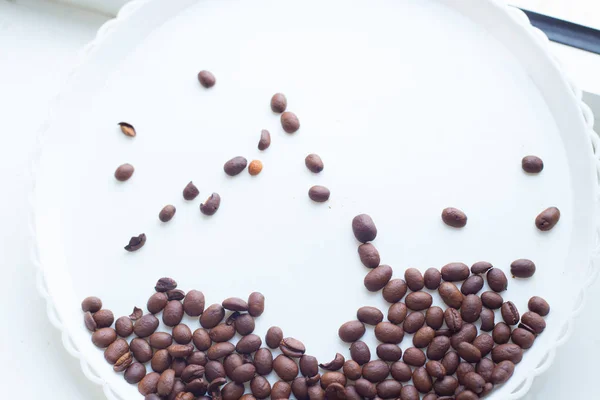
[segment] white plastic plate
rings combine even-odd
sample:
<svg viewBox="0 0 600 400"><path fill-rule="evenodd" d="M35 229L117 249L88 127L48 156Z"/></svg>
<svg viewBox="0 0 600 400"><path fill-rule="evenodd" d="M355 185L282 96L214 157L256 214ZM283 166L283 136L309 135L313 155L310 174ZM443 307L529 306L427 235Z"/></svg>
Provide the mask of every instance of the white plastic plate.
<svg viewBox="0 0 600 400"><path fill-rule="evenodd" d="M459 260L468 264L485 259L508 273L513 259L534 259L539 271L531 280L511 280L503 298L513 301L523 313L532 294L545 297L552 306L547 328L517 367L513 378L488 397L493 400L522 398L534 378L551 363L556 346L568 337L572 319L583 302L585 288L594 276L591 264L595 244L597 180L590 116L581 108L580 93L569 84L548 52L545 41L518 12L496 2L364 0L206 0L136 1L102 29L87 50L56 104L42 137L34 204L40 288L47 298L50 318L62 331L65 344L91 379L103 385L108 398L139 399L136 386L129 385L104 360L102 351L94 347L83 324L80 302L87 295L98 295L117 316L128 315L134 306L144 307L158 277L175 277L183 290L202 289L210 305L230 296L244 297L254 290L264 292L268 305L255 330L261 337L272 324L304 342L308 352L327 362L339 351L348 357L348 345L338 340L337 328L365 304L388 309L379 293L369 293L363 286L364 269L358 258L350 224L356 213L370 213L380 230L375 244L398 278L408 266L424 269ZM284 92L302 127L295 135L286 134L268 104L273 93ZM264 161L264 171L258 176L227 177L222 170L224 161L239 155ZM536 215L548 206L558 206L563 216L554 230L542 234L533 226ZM469 216L468 227L458 230L444 226L439 215L446 206L462 208ZM546 168L536 177L521 171L521 158L531 153L543 158ZM201 216L198 206L213 191L224 199L215 217ZM331 201L319 205L308 200L307 190L318 183L332 190ZM314 151L324 159L325 171L315 176L304 167L304 157ZM112 176L117 166L128 161L137 169L129 182L119 183ZM197 84L196 73L205 68L217 75L217 85L208 91ZM145 232L147 245L135 254L122 250L131 236ZM192 179L202 192L195 201L184 202L180 191ZM176 217L167 225L158 221L158 211L169 202L177 207ZM261 129L271 130L273 144L265 153L256 150ZM123 136L116 124L122 120L134 124L139 135L133 139ZM366 337L375 355L375 342L371 328ZM409 334L400 347L412 346Z"/></svg>

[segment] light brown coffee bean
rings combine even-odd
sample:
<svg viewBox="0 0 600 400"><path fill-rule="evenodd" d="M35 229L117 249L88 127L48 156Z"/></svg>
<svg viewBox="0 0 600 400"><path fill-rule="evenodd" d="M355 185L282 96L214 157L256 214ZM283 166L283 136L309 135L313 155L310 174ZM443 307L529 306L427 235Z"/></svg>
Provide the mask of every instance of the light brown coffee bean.
<svg viewBox="0 0 600 400"><path fill-rule="evenodd" d="M444 282L439 286L438 292L445 304L446 304L450 307L458 309L461 307L463 300L463 296L459 289L453 283L449 282Z"/></svg>
<svg viewBox="0 0 600 400"><path fill-rule="evenodd" d="M112 369L116 372L123 372L133 363L134 359L132 355L128 350L127 352L118 359L115 363Z"/></svg>
<svg viewBox="0 0 600 400"><path fill-rule="evenodd" d="M134 127L130 124L126 122L119 122L118 124L122 133L127 136L130 137L135 137L136 135L136 131Z"/></svg>
<svg viewBox="0 0 600 400"><path fill-rule="evenodd" d="M359 379L362 375L362 368L356 361L352 360L347 360L344 364L343 369L343 373L347 378L351 380L355 380Z"/></svg>
<svg viewBox="0 0 600 400"><path fill-rule="evenodd" d="M194 346L191 344L174 344L170 346L166 349L168 350L170 355L175 358L183 358L187 357L192 354L194 350Z"/></svg>

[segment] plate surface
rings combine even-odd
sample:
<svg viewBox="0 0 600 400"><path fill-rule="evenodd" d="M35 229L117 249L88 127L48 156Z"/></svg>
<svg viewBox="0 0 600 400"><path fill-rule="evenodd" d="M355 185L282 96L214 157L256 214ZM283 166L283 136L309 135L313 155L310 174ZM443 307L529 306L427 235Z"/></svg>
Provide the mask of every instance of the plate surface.
<svg viewBox="0 0 600 400"><path fill-rule="evenodd" d="M267 310L257 322L256 333L262 336L269 326L280 325L286 334L303 340L309 352L325 362L338 352L348 356L348 346L338 339L337 328L355 317L356 309L366 304L388 309L380 294L367 292L362 283L367 270L360 263L350 225L353 216L364 211L373 217L380 231L375 244L398 278L410 266L423 270L457 260L470 264L485 259L508 273L512 260L529 257L537 263L538 273L527 281L511 279L505 297L524 311L531 295L542 295L553 305L547 328L516 369L515 377L488 397L495 400L520 397L556 343L561 340L587 278L594 241L597 182L590 140L576 96L534 34L499 5L484 2L474 10L462 1L328 0L180 1L148 1L105 35L68 83L53 114L38 167L35 207L39 257L49 295L68 337L80 353L82 364L89 365L117 398L138 398L137 390L112 371L83 325L79 302L88 295L98 295L117 317L129 314L134 305L144 307L158 277L173 276L184 290L202 289L209 304L258 290L267 296ZM268 104L274 92L284 92L303 126L295 135L286 135ZM239 155L263 161L265 168L259 176L226 177L221 168L226 160ZM548 206L559 206L563 217L553 232L541 233L534 227L534 217ZM470 216L467 228L458 231L441 224L440 211L447 206L460 207ZM542 156L546 167L540 176L524 175L519 162L527 153ZM213 191L223 198L220 211L211 218L202 216L197 207ZM333 191L329 203L315 204L306 197L309 186L326 185ZM316 176L304 168L304 157L312 152L322 155L326 169ZM146 246L135 254L122 250L130 236L143 232L149 237ZM128 161L137 168L131 180L121 184L112 177L116 167ZM196 74L202 68L216 74L218 84L208 91L197 85ZM202 192L196 201L184 202L180 191L192 179ZM158 211L169 202L177 207L176 217L168 224L158 222ZM256 148L261 129L270 129L274 143L263 153ZM123 136L116 125L120 120L134 124L139 134L134 140ZM374 354L375 342L371 329L366 335ZM400 346L412 346L410 334Z"/></svg>

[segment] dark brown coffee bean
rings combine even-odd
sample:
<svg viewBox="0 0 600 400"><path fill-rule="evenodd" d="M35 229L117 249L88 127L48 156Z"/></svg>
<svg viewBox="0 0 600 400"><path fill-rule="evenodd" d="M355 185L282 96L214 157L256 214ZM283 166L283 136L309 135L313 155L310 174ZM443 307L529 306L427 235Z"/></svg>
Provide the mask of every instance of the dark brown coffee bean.
<svg viewBox="0 0 600 400"><path fill-rule="evenodd" d="M390 303L398 303L405 295L407 291L407 285L405 281L401 279L391 279L385 286L382 291L383 298Z"/></svg>
<svg viewBox="0 0 600 400"><path fill-rule="evenodd" d="M83 300L81 305L82 311L86 312L95 313L101 310L102 306L102 302L100 298L93 296L89 296L91 297L88 297Z"/></svg>
<svg viewBox="0 0 600 400"><path fill-rule="evenodd" d="M436 337L440 336L444 336L449 338L455 333L448 329L442 328L444 329L440 329L436 330L435 335Z"/></svg>
<svg viewBox="0 0 600 400"><path fill-rule="evenodd" d="M205 353L202 351L194 351L191 355L186 358L186 360L187 364L192 365L198 365L205 366L208 360Z"/></svg>
<svg viewBox="0 0 600 400"><path fill-rule="evenodd" d="M275 349L279 347L281 342L283 339L283 334L282 329L276 326L272 326L274 327L269 328L265 336L265 342L270 349Z"/></svg>
<svg viewBox="0 0 600 400"><path fill-rule="evenodd" d="M264 312L265 304L265 298L263 294L259 292L254 292L249 295L248 302L248 313L253 317L259 317Z"/></svg>
<svg viewBox="0 0 600 400"><path fill-rule="evenodd" d="M460 357L466 361L472 363L476 363L480 361L482 356L480 350L472 344L467 342L463 342L458 345L456 349Z"/></svg>
<svg viewBox="0 0 600 400"><path fill-rule="evenodd" d="M544 331L546 327L546 323L544 319L538 314L534 312L527 312L523 314L521 319L522 323L526 325L536 334L540 334Z"/></svg>
<svg viewBox="0 0 600 400"><path fill-rule="evenodd" d="M527 349L531 348L535 340L535 335L529 331L525 329L521 328L517 328L512 332L511 337L512 341L523 349Z"/></svg>
<svg viewBox="0 0 600 400"><path fill-rule="evenodd" d="M305 348L304 344L300 341L294 338L284 338L280 344L280 349L284 355L294 358L298 358L302 356L305 352Z"/></svg>
<svg viewBox="0 0 600 400"><path fill-rule="evenodd" d="M173 290L177 288L177 282L173 279L168 277L164 277L160 279L156 282L155 289L158 292L168 292L169 290Z"/></svg>
<svg viewBox="0 0 600 400"><path fill-rule="evenodd" d="M166 396L170 394L173 388L175 381L175 373L172 369L168 369L162 373L159 379L157 386L157 393L161 396Z"/></svg>
<svg viewBox="0 0 600 400"><path fill-rule="evenodd" d="M305 164L308 169L313 173L317 173L321 172L324 168L324 164L322 160L319 155L315 154L309 154L305 159Z"/></svg>
<svg viewBox="0 0 600 400"><path fill-rule="evenodd" d="M489 334L483 333L476 337L472 344L480 350L482 357L484 357L490 353L494 346L494 342L492 337Z"/></svg>
<svg viewBox="0 0 600 400"><path fill-rule="evenodd" d="M492 334L493 340L494 338L495 343L499 344L503 344L508 343L511 336L511 328L505 322L499 322L494 328Z"/></svg>
<svg viewBox="0 0 600 400"><path fill-rule="evenodd" d="M179 324L173 328L172 333L173 338L177 343L182 344L189 344L192 340L192 333L190 329L187 325L183 324Z"/></svg>
<svg viewBox="0 0 600 400"><path fill-rule="evenodd" d="M364 280L364 284L367 289L372 292L378 291L384 288L391 278L393 273L393 271L391 267L387 265L381 265L371 270L365 277Z"/></svg>
<svg viewBox="0 0 600 400"><path fill-rule="evenodd" d="M256 376L251 380L250 387L253 395L258 399L266 399L271 393L271 386L268 380L262 376Z"/></svg>
<svg viewBox="0 0 600 400"><path fill-rule="evenodd" d="M495 347L492 351L492 360L497 363L507 360L515 364L519 363L522 359L523 355L523 351L518 345L514 344L503 344Z"/></svg>
<svg viewBox="0 0 600 400"><path fill-rule="evenodd" d="M550 306L547 301L540 297L536 296L534 296L529 300L528 305L529 310L538 314L541 316L546 316L549 314L550 310Z"/></svg>
<svg viewBox="0 0 600 400"><path fill-rule="evenodd" d="M482 310L482 301L477 295L473 294L469 294L464 298L461 309L461 316L463 321L467 322L472 323L478 320Z"/></svg>
<svg viewBox="0 0 600 400"><path fill-rule="evenodd" d="M97 324L94 319L92 313L88 311L84 313L84 323L87 329L92 332L96 331L97 327Z"/></svg>
<svg viewBox="0 0 600 400"><path fill-rule="evenodd" d="M453 376L447 376L442 379L438 379L434 384L434 390L438 395L443 396L450 396L454 394L459 385L458 381Z"/></svg>
<svg viewBox="0 0 600 400"><path fill-rule="evenodd" d="M192 399L196 396L203 396L207 391L209 385L207 381L203 379L195 379L185 385L185 391L192 394Z"/></svg>
<svg viewBox="0 0 600 400"><path fill-rule="evenodd" d="M425 310L431 307L433 301L432 297L429 293L425 292L411 292L406 298L405 303L408 309L415 311L420 311Z"/></svg>
<svg viewBox="0 0 600 400"><path fill-rule="evenodd" d="M471 269L471 273L474 274L484 274L488 271L494 267L491 263L483 261L479 261L472 265Z"/></svg>
<svg viewBox="0 0 600 400"><path fill-rule="evenodd" d="M554 207L550 207L543 211L536 217L535 222L536 227L541 231L549 231L559 222L560 218L560 212L558 208Z"/></svg>
<svg viewBox="0 0 600 400"><path fill-rule="evenodd" d="M232 339L235 335L235 327L232 325L228 325L224 323L221 323L209 331L209 336L213 342L226 342Z"/></svg>
<svg viewBox="0 0 600 400"><path fill-rule="evenodd" d="M289 398L291 394L291 389L292 391L290 384L284 381L278 381L274 383L272 387L271 394L272 399L287 399Z"/></svg>
<svg viewBox="0 0 600 400"><path fill-rule="evenodd" d="M374 307L366 306L358 309L357 314L357 319L362 322L369 325L376 325L383 321L383 313L378 309Z"/></svg>
<svg viewBox="0 0 600 400"><path fill-rule="evenodd" d="M266 348L261 348L256 351L254 358L254 364L256 368L257 373L261 375L268 375L272 371L273 367L272 368L273 362L273 356L270 350Z"/></svg>
<svg viewBox="0 0 600 400"><path fill-rule="evenodd" d="M484 280L482 276L478 275L473 275L468 278L464 282L461 287L461 292L465 295L476 294L482 289L484 284Z"/></svg>
<svg viewBox="0 0 600 400"><path fill-rule="evenodd" d="M474 393L481 393L486 383L483 377L475 372L470 372L465 375L464 380L464 384L466 388L470 391ZM478 399L477 395L475 398Z"/></svg>
<svg viewBox="0 0 600 400"><path fill-rule="evenodd" d="M241 354L250 354L256 352L260 348L262 344L262 340L259 336L254 334L250 334L241 338L236 345L236 351Z"/></svg>
<svg viewBox="0 0 600 400"><path fill-rule="evenodd" d="M425 315L420 312L411 312L405 319L402 326L403 330L407 333L411 334L416 332L424 325L425 321Z"/></svg>
<svg viewBox="0 0 600 400"><path fill-rule="evenodd" d="M401 359L402 355L402 350L398 345L394 344L386 343L382 343L377 346L376 351L377 355L381 360L389 362L395 362Z"/></svg>
<svg viewBox="0 0 600 400"><path fill-rule="evenodd" d="M366 331L364 324L357 320L353 321L350 321L343 324L338 330L338 334L341 340L345 342L350 343L354 342L358 340L363 336Z"/></svg>
<svg viewBox="0 0 600 400"><path fill-rule="evenodd" d="M205 88L210 88L214 86L216 82L216 79L214 75L210 72L206 70L203 70L198 73L198 80L201 85Z"/></svg>
<svg viewBox="0 0 600 400"><path fill-rule="evenodd" d="M425 321L428 326L435 330L440 329L443 324L444 320L444 312L440 307L434 306L429 308L426 312L425 317Z"/></svg>
<svg viewBox="0 0 600 400"><path fill-rule="evenodd" d="M461 228L467 225L467 218L466 214L462 211L456 208L448 207L443 210L441 216L444 223L449 226L456 228Z"/></svg>
<svg viewBox="0 0 600 400"><path fill-rule="evenodd" d="M147 314L135 322L134 327L134 333L138 336L143 338L149 336L156 331L159 325L159 321L153 314Z"/></svg>
<svg viewBox="0 0 600 400"><path fill-rule="evenodd" d="M307 377L311 377L316 375L319 371L318 369L319 365L317 360L315 357L308 355L304 355L299 359L299 364L300 370L303 376Z"/></svg>
<svg viewBox="0 0 600 400"><path fill-rule="evenodd" d="M246 157L238 156L231 159L225 163L223 168L225 173L230 176L235 176L241 173L246 167L248 163Z"/></svg>
<svg viewBox="0 0 600 400"><path fill-rule="evenodd" d="M504 301L503 300L502 296L492 291L487 291L483 293L482 292L481 298L483 305L488 308L493 310L501 308L502 305Z"/></svg>
<svg viewBox="0 0 600 400"><path fill-rule="evenodd" d="M144 365L140 363L133 363L125 370L124 377L125 381L130 384L135 384L141 381L146 375L146 369Z"/></svg>
<svg viewBox="0 0 600 400"><path fill-rule="evenodd" d="M402 400L419 400L420 396L417 389L414 386L410 385L406 385L402 387L401 393L399 399Z"/></svg>
<svg viewBox="0 0 600 400"><path fill-rule="evenodd" d="M356 386L347 386L345 389L346 400L361 400L363 399L358 393L355 387Z"/></svg>
<svg viewBox="0 0 600 400"><path fill-rule="evenodd" d="M252 364L243 364L235 369L232 374L232 378L235 382L239 383L243 383L248 382L253 378L256 372L255 366Z"/></svg>
<svg viewBox="0 0 600 400"><path fill-rule="evenodd" d="M389 308L387 317L389 321L395 324L401 324L405 319L408 311L406 305L403 303L394 303Z"/></svg>
<svg viewBox="0 0 600 400"><path fill-rule="evenodd" d="M309 198L315 202L326 202L330 197L330 191L327 187L319 185L314 185L316 186L313 186L309 189L308 194Z"/></svg>
<svg viewBox="0 0 600 400"><path fill-rule="evenodd" d="M168 302L163 311L162 319L164 324L170 327L174 327L174 326L179 324L183 318L184 312L183 306L181 302L176 300L172 300Z"/></svg>
<svg viewBox="0 0 600 400"><path fill-rule="evenodd" d="M442 359L450 348L450 338L443 336L436 336L431 342L427 349L427 356L430 360L434 360L438 361Z"/></svg>
<svg viewBox="0 0 600 400"><path fill-rule="evenodd" d="M353 218L352 225L353 232L357 240L363 243L372 241L376 238L377 234L377 229L372 219L369 215L364 214L360 214Z"/></svg>
<svg viewBox="0 0 600 400"><path fill-rule="evenodd" d="M389 375L390 371L388 364L383 361L379 360L375 360L367 363L362 367L362 376L371 382L376 383L383 381Z"/></svg>
<svg viewBox="0 0 600 400"><path fill-rule="evenodd" d="M181 375L181 380L186 383L188 383L192 381L192 380L199 379L203 377L205 372L205 368L203 366L199 365L190 365L186 366Z"/></svg>
<svg viewBox="0 0 600 400"><path fill-rule="evenodd" d="M358 253L361 261L366 267L370 268L374 268L380 265L380 256L378 251L375 246L370 243L361 244L358 248Z"/></svg>
<svg viewBox="0 0 600 400"><path fill-rule="evenodd" d="M485 382L490 382L492 377L492 373L495 367L495 363L488 358L482 358L482 360L477 364L476 368L476 372L483 378L484 378Z"/></svg>
<svg viewBox="0 0 600 400"><path fill-rule="evenodd" d="M147 239L146 235L142 233L141 235L131 237L128 243L124 248L125 250L129 252L133 252L138 250L142 248L145 244Z"/></svg>
<svg viewBox="0 0 600 400"><path fill-rule="evenodd" d="M376 385L369 381L363 378L359 378L355 383L355 388L358 394L364 398L371 399L377 396Z"/></svg>
<svg viewBox="0 0 600 400"><path fill-rule="evenodd" d="M225 370L223 364L217 361L212 360L208 361L205 367L205 376L208 381L212 381L216 379L226 377Z"/></svg>
<svg viewBox="0 0 600 400"><path fill-rule="evenodd" d="M543 170L544 166L542 159L536 156L531 155L523 157L522 162L522 168L525 172L533 174L539 173Z"/></svg>
<svg viewBox="0 0 600 400"><path fill-rule="evenodd" d="M355 361L360 365L365 364L370 361L371 357L370 350L366 343L361 341L357 341L351 344L350 350L351 358Z"/></svg>
<svg viewBox="0 0 600 400"><path fill-rule="evenodd" d="M491 376L491 383L496 384L502 384L508 381L513 375L515 366L514 363L509 360L504 360L499 362L494 369Z"/></svg>
<svg viewBox="0 0 600 400"><path fill-rule="evenodd" d="M461 307L463 300L463 296L459 289L453 283L449 282L444 282L439 286L438 292L445 304L446 304L450 307L458 309Z"/></svg>
<svg viewBox="0 0 600 400"><path fill-rule="evenodd" d="M430 268L425 271L424 278L424 284L427 289L433 290L437 290L441 282L442 276L439 270L435 268Z"/></svg>
<svg viewBox="0 0 600 400"><path fill-rule="evenodd" d="M426 359L424 352L420 349L414 347L410 347L404 351L403 358L404 363L413 366L420 367L425 365Z"/></svg>
<svg viewBox="0 0 600 400"><path fill-rule="evenodd" d="M374 332L376 337L379 341L385 343L389 343L396 344L400 343L403 339L404 335L404 331L401 327L396 325L389 322L381 322L376 325Z"/></svg>
<svg viewBox="0 0 600 400"><path fill-rule="evenodd" d="M236 330L240 335L244 336L249 334L253 332L255 328L255 322L253 317L248 314L243 314L235 319L234 325Z"/></svg>
<svg viewBox="0 0 600 400"><path fill-rule="evenodd" d="M123 182L128 180L129 179L130 179L134 172L134 167L130 164L126 163L119 166L116 170L114 174L115 178L119 181Z"/></svg>
<svg viewBox="0 0 600 400"><path fill-rule="evenodd" d="M279 355L274 359L273 364L273 369L280 378L285 381L292 381L298 374L299 370L296 362L292 359L284 355Z"/></svg>
<svg viewBox="0 0 600 400"><path fill-rule="evenodd" d="M327 363L325 363L319 364L319 367L326 370L332 371L336 371L340 370L343 366L345 362L345 360L344 356L337 352L335 358L331 361ZM313 376L317 374L312 374L308 376Z"/></svg>
<svg viewBox="0 0 600 400"><path fill-rule="evenodd" d="M219 304L212 304L211 306L207 307L200 317L200 324L203 328L207 329L211 329L218 325L224 318L225 312L224 308Z"/></svg>
<svg viewBox="0 0 600 400"><path fill-rule="evenodd" d="M424 326L415 333L413 337L413 345L418 348L424 348L428 346L435 337L435 331L431 328L427 326Z"/></svg>
<svg viewBox="0 0 600 400"><path fill-rule="evenodd" d="M457 332L461 330L463 324L463 320L461 315L459 311L454 308L448 308L444 313L444 319L448 328L453 332Z"/></svg>
<svg viewBox="0 0 600 400"><path fill-rule="evenodd" d="M442 379L446 374L446 370L444 366L443 366L441 362L433 360L431 360L426 363L426 367L425 367L427 372L431 378Z"/></svg>
<svg viewBox="0 0 600 400"><path fill-rule="evenodd" d="M175 358L184 358L190 355L191 355L194 350L194 346L190 344L185 345L179 344L173 344L167 348L168 351L171 356Z"/></svg>
<svg viewBox="0 0 600 400"><path fill-rule="evenodd" d="M495 315L493 311L489 309L483 309L481 312L480 316L481 322L481 328L479 328L483 331L488 332L492 331L495 325Z"/></svg>
<svg viewBox="0 0 600 400"><path fill-rule="evenodd" d="M115 329L118 335L122 337L126 337L130 336L133 332L133 325L132 320L127 317L122 317L118 318L115 324Z"/></svg>
<svg viewBox="0 0 600 400"><path fill-rule="evenodd" d="M164 332L156 332L149 336L149 342L151 346L155 349L165 349L172 345L173 341L172 335L168 333Z"/></svg>
<svg viewBox="0 0 600 400"><path fill-rule="evenodd" d="M394 399L399 397L402 388L402 384L392 379L387 379L378 383L376 386L377 395L382 399Z"/></svg>
<svg viewBox="0 0 600 400"><path fill-rule="evenodd" d="M209 360L216 360L224 357L231 354L235 351L235 347L232 343L226 342L221 343L217 343L212 345L207 351L207 356Z"/></svg>
<svg viewBox="0 0 600 400"><path fill-rule="evenodd" d="M511 265L511 273L513 277L522 278L528 278L534 275L536 271L536 267L534 263L530 260L526 259L520 259L514 261Z"/></svg>
<svg viewBox="0 0 600 400"><path fill-rule="evenodd" d="M427 371L424 367L419 367L414 370L413 375L413 383L415 387L419 392L424 393L431 391L433 387L433 383L430 376Z"/></svg>
<svg viewBox="0 0 600 400"><path fill-rule="evenodd" d="M182 358L177 358L173 360L170 368L174 370L175 372L175 376L179 378L180 378L187 365L186 359Z"/></svg>
<svg viewBox="0 0 600 400"><path fill-rule="evenodd" d="M168 303L168 297L166 293L161 292L157 292L152 295L149 299L147 303L147 307L150 313L155 314L161 312Z"/></svg>
<svg viewBox="0 0 600 400"><path fill-rule="evenodd" d="M453 282L462 281L468 278L470 274L469 267L465 264L458 262L454 262L456 263L451 263L444 266L441 270L441 275L443 280L447 282Z"/></svg>
<svg viewBox="0 0 600 400"><path fill-rule="evenodd" d="M457 350L458 345L463 342L472 343L475 338L476 338L477 334L477 328L473 324L469 323L464 323L460 331L452 335L451 339L450 337L452 347Z"/></svg>
<svg viewBox="0 0 600 400"><path fill-rule="evenodd" d="M283 128L285 132L292 134L298 131L300 127L300 123L298 117L292 112L286 111L282 113L280 120Z"/></svg>
<svg viewBox="0 0 600 400"><path fill-rule="evenodd" d="M185 187L182 192L183 196L184 199L189 201L193 200L199 195L199 191L197 187L194 185L192 181L190 181Z"/></svg>
<svg viewBox="0 0 600 400"><path fill-rule="evenodd" d="M93 314L93 318L95 322L98 329L109 327L113 324L114 320L114 316L112 312L110 310L102 309Z"/></svg>
<svg viewBox="0 0 600 400"><path fill-rule="evenodd" d="M210 346L212 342L209 335L208 331L202 328L200 328L195 331L194 331L192 339L194 344L198 350L202 351L206 351Z"/></svg>
<svg viewBox="0 0 600 400"><path fill-rule="evenodd" d="M501 312L504 322L511 326L519 324L520 316L517 307L512 302L508 301L503 304L501 308Z"/></svg>
<svg viewBox="0 0 600 400"><path fill-rule="evenodd" d="M155 352L151 360L151 366L152 370L156 372L161 373L167 369L168 369L172 362L172 357L166 349L162 349Z"/></svg>
<svg viewBox="0 0 600 400"><path fill-rule="evenodd" d="M494 269L489 270L486 275L488 284L491 289L496 292L501 292L507 289L508 283L506 276L503 271L497 268L492 268Z"/></svg>
<svg viewBox="0 0 600 400"><path fill-rule="evenodd" d="M190 290L183 301L183 305L185 313L190 316L199 316L203 313L205 304L205 298L202 292L195 290Z"/></svg>
<svg viewBox="0 0 600 400"><path fill-rule="evenodd" d="M418 269L414 268L409 268L405 270L404 277L407 285L411 290L416 292L422 290L425 285L424 277Z"/></svg>
<svg viewBox="0 0 600 400"><path fill-rule="evenodd" d="M441 362L444 367L446 370L447 375L453 375L456 371L460 363L460 358L457 352L453 351L449 351L443 358Z"/></svg>
<svg viewBox="0 0 600 400"><path fill-rule="evenodd" d="M360 378L362 374L362 368L356 361L352 360L348 360L344 363L343 368L343 372L346 377L351 380L356 380Z"/></svg>
<svg viewBox="0 0 600 400"><path fill-rule="evenodd" d="M150 361L153 355L153 352L151 347L146 340L140 338L136 338L131 341L130 346L130 350L133 354L134 357L138 362L143 363Z"/></svg>
<svg viewBox="0 0 600 400"><path fill-rule="evenodd" d="M270 147L271 141L271 136L269 131L262 129L260 139L258 143L258 149L262 151L263 151Z"/></svg>
<svg viewBox="0 0 600 400"><path fill-rule="evenodd" d="M308 385L305 378L301 377L296 377L293 381L291 385L291 389L296 399L301 400L309 400L308 389Z"/></svg>
<svg viewBox="0 0 600 400"><path fill-rule="evenodd" d="M160 211L159 216L159 220L163 222L167 222L171 220L174 216L176 212L176 208L172 205L167 205Z"/></svg>
<svg viewBox="0 0 600 400"><path fill-rule="evenodd" d="M138 384L138 391L144 396L154 393L156 393L157 389L158 382L160 378L160 373L152 372L145 376Z"/></svg>
<svg viewBox="0 0 600 400"><path fill-rule="evenodd" d="M183 300L185 297L185 292L179 289L174 289L166 292L168 301L169 300Z"/></svg>
<svg viewBox="0 0 600 400"><path fill-rule="evenodd" d="M219 194L213 192L205 201L205 202L200 204L199 208L202 214L209 216L214 215L218 211L221 202L221 198Z"/></svg>
<svg viewBox="0 0 600 400"><path fill-rule="evenodd" d="M114 363L113 370L116 372L123 372L133 363L134 359L132 355L128 350L127 352L117 359L118 360Z"/></svg>
<svg viewBox="0 0 600 400"><path fill-rule="evenodd" d="M236 368L241 365L245 363L241 355L234 353L225 357L223 361L223 366L225 370L226 375L231 379L232 379L232 374L235 369Z"/></svg>
<svg viewBox="0 0 600 400"><path fill-rule="evenodd" d="M220 394L223 400L238 400L244 393L245 388L243 384L241 384L234 382L230 382L226 384L221 388Z"/></svg>

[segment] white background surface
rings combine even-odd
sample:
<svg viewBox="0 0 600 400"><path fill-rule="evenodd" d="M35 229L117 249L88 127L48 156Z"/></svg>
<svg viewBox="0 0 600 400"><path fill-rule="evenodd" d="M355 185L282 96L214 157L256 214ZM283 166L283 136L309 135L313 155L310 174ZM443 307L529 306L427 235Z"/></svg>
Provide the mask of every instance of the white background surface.
<svg viewBox="0 0 600 400"><path fill-rule="evenodd" d="M27 189L26 174L37 128L42 121L47 103L59 87L74 60L77 49L90 40L106 17L30 0L11 3L0 0L0 102L1 134L4 140L0 150L0 176L4 195L0 198L2 221L0 232L3 244L1 254L4 283L4 300L0 312L0 318L5 328L0 331L0 353L4 360L11 360L0 365L0 374L4 383L3 398L80 400L85 399L100 400L105 398L100 389L85 379L76 361L68 356L63 348L58 334L47 320L43 303L35 291L35 274L28 257L27 226ZM535 382L528 399L594 398L597 394L593 383L596 378L593 369L583 367L596 362L599 340L596 334L600 325L600 315L593 310L600 299L600 281L590 291L587 306L577 324L574 336L559 352L552 368ZM600 79L594 76L600 68L600 57L556 46L557 54L583 88L589 90L600 89ZM565 383L577 380L589 383L573 387Z"/></svg>

